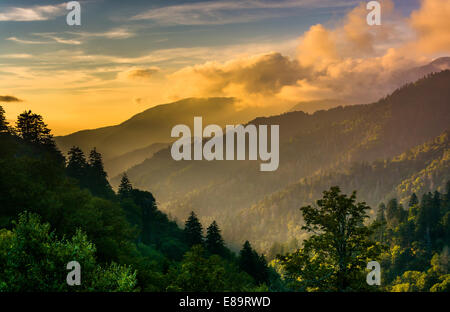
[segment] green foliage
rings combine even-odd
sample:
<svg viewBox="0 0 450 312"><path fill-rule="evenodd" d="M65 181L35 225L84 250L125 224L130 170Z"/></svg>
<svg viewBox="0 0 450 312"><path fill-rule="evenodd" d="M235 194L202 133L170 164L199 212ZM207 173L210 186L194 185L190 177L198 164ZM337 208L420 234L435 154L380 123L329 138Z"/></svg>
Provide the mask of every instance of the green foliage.
<svg viewBox="0 0 450 312"><path fill-rule="evenodd" d="M364 220L368 217L366 211L371 208L364 203L356 203L356 191L349 197L340 193L339 187L333 187L328 191L324 191L323 198L317 201L317 206L306 206L301 208L305 222L304 229L313 235L303 242L303 248L292 254L285 256L280 256L279 259L286 273L286 277L292 281L292 286L298 289L312 291L354 291L366 289L364 275L366 266L369 261L378 260L381 250L381 245L371 240L372 230L364 224Z"/></svg>
<svg viewBox="0 0 450 312"><path fill-rule="evenodd" d="M200 245L195 245L186 254L180 265L169 272L171 282L167 289L169 291L210 292L208 291L250 291L254 287L252 279L246 274L238 271L234 264L227 262L218 256L214 255L208 257L204 248Z"/></svg>
<svg viewBox="0 0 450 312"><path fill-rule="evenodd" d="M216 221L213 221L209 227L207 229L207 233L205 241L205 245L207 250L208 251L212 254L215 254L223 256L225 255L225 246L223 238L222 238L220 229Z"/></svg>
<svg viewBox="0 0 450 312"><path fill-rule="evenodd" d="M50 224L41 222L39 216L28 213L24 213L19 216L19 220L11 232L4 229L0 231L0 291L28 292L37 291L132 291L136 285L136 272L127 267L114 264L103 268L96 263L95 255L96 247L88 241L86 234L78 230L71 239L58 239L55 233L50 230ZM72 261L76 261L80 263L82 270L82 281L81 286L69 287L65 281L67 273L66 264Z"/></svg>
<svg viewBox="0 0 450 312"><path fill-rule="evenodd" d="M450 270L448 247L450 245L448 215L446 204L448 193L442 194L436 191L433 193L429 192L424 194L419 203L414 193L409 202L410 209L407 218L402 220L398 223L390 222L380 225L383 229L383 240L391 247L382 256L383 278L386 290L398 292L411 291L448 291L448 278Z"/></svg>
<svg viewBox="0 0 450 312"><path fill-rule="evenodd" d="M203 229L202 225L194 212L192 211L185 223L184 234L186 243L190 247L197 245L203 245Z"/></svg>
<svg viewBox="0 0 450 312"><path fill-rule="evenodd" d="M242 271L246 272L253 277L257 285L265 284L269 284L269 269L266 261L264 255L260 255L254 250L249 242L246 240L239 254L239 266Z"/></svg>

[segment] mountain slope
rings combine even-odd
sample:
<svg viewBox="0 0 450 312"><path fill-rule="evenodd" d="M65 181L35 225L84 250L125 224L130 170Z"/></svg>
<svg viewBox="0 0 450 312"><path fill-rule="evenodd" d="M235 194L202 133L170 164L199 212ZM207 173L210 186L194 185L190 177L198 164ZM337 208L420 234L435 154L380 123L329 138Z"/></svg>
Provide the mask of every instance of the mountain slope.
<svg viewBox="0 0 450 312"><path fill-rule="evenodd" d="M302 179L297 183L291 185L280 191L267 196L249 209L242 209L234 223L234 227L242 229L238 235L248 235L262 250L267 250L274 241L284 242L293 237L301 238L304 234L301 230L302 218L299 208L305 205L313 204L317 198L321 198L323 190L328 190L331 186L340 185L342 192L350 194L354 189L358 191L357 196L358 200L367 202L373 208L377 207L380 202L386 202L392 198L396 198L406 207L411 194L415 192L420 198L423 193L436 190L443 191L445 187L446 182L450 180L450 131L446 131L436 138L389 160L369 163L354 163L344 168L321 172L309 177ZM372 209L371 214L375 215L376 209ZM230 239L239 239L232 235ZM260 220L256 223L251 221Z"/></svg>
<svg viewBox="0 0 450 312"><path fill-rule="evenodd" d="M82 150L86 151L95 147L103 154L106 160L140 149L147 147L155 143L167 143L172 141L170 135L172 127L178 124L183 124L192 125L194 116L202 116L210 123L223 124L230 121L237 122L242 122L257 115L256 111L251 109L242 110L238 110L236 106L236 100L232 98L208 98L204 99L190 98L173 103L160 105L151 108L134 116L128 120L118 125L91 130L80 131L63 137L58 137L55 139L58 146L63 152L67 152L72 146L79 146Z"/></svg>
<svg viewBox="0 0 450 312"><path fill-rule="evenodd" d="M151 158L128 171L129 178L139 187L150 190L160 199L163 209L182 220L191 209L204 216L205 223L214 218L224 225L224 233L227 238L237 242L246 226L238 226L237 217L269 194L280 191L303 178L311 177L320 172L344 168L354 162L372 162L378 159L389 159L438 136L450 126L450 71L443 71L402 87L389 96L373 104L342 107L317 112L311 115L300 112L292 112L277 116L254 119L251 124L280 124L280 166L276 172L259 172L259 161L185 161L175 162L170 155L170 149L164 149L158 152ZM261 226L261 230L267 229L267 221L251 218L244 218L254 227ZM283 217L269 209L268 220L274 220ZM271 229L270 236L277 237L275 230Z"/></svg>

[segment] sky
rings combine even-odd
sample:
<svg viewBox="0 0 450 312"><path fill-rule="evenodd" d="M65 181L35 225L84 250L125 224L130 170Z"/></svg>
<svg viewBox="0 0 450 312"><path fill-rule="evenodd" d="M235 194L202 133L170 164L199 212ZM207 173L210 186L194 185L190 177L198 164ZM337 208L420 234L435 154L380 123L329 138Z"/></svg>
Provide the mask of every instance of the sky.
<svg viewBox="0 0 450 312"><path fill-rule="evenodd" d="M436 57L450 55L450 0L381 0L382 26L369 26L366 21L368 1L336 0L214 0L207 1L153 0L81 0L81 25L69 26L66 21L67 11L66 1L0 0L0 103L6 110L8 119L12 120L27 108L42 115L55 135L64 135L79 130L116 124L150 107L190 97L230 96L238 98L243 106L293 105L298 102L334 98L354 103L372 101L390 91L395 84L396 73L407 68L425 64Z"/></svg>

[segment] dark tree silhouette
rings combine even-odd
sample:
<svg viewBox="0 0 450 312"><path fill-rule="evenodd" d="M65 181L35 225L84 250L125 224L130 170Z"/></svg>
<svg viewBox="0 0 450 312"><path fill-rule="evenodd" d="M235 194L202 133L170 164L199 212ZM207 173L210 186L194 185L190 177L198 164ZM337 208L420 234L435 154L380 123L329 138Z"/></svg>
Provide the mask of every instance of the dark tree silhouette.
<svg viewBox="0 0 450 312"><path fill-rule="evenodd" d="M245 241L239 255L239 268L243 271L247 273L252 276L257 284L267 284L269 281L269 271L265 257L262 255L260 256L252 247L249 241Z"/></svg>
<svg viewBox="0 0 450 312"><path fill-rule="evenodd" d="M221 231L218 225L215 220L211 223L211 224L207 229L207 233L205 242L206 248L211 254L224 255L225 248L224 241L221 235Z"/></svg>
<svg viewBox="0 0 450 312"><path fill-rule="evenodd" d="M190 216L189 217L186 221L185 223L184 234L186 242L189 247L191 247L195 245L202 245L203 243L203 228L199 220L194 212L191 212Z"/></svg>
<svg viewBox="0 0 450 312"><path fill-rule="evenodd" d="M8 122L6 121L5 112L2 106L0 106L0 133L4 132L8 132L9 130L8 126Z"/></svg>
<svg viewBox="0 0 450 312"><path fill-rule="evenodd" d="M31 143L54 146L53 137L50 130L44 122L42 116L37 114L32 113L30 109L29 111L26 111L19 115L16 124L17 132L19 136L27 142Z"/></svg>
<svg viewBox="0 0 450 312"><path fill-rule="evenodd" d="M74 178L78 180L81 186L86 187L86 181L88 177L88 165L85 156L83 152L79 147L73 146L68 153L68 161L66 171L68 176Z"/></svg>
<svg viewBox="0 0 450 312"><path fill-rule="evenodd" d="M125 172L122 176L118 191L118 194L121 199L122 199L126 198L130 196L133 189L132 185L126 173Z"/></svg>
<svg viewBox="0 0 450 312"><path fill-rule="evenodd" d="M114 193L107 179L107 174L104 169L102 155L94 149L90 151L88 165L89 163L89 188L94 195L105 198L110 198L114 197Z"/></svg>

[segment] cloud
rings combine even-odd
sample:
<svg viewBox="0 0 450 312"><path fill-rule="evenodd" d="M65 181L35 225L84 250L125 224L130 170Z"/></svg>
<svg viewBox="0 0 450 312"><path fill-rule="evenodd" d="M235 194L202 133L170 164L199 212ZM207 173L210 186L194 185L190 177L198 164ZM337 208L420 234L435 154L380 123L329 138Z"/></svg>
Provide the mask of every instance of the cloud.
<svg viewBox="0 0 450 312"><path fill-rule="evenodd" d="M132 17L131 20L152 20L160 24L167 25L216 25L236 23L247 23L253 21L269 18L289 15L291 10L295 8L330 8L349 7L358 1L328 0L295 0L273 1L247 0L240 0L238 1L208 1L168 6L149 10Z"/></svg>
<svg viewBox="0 0 450 312"><path fill-rule="evenodd" d="M80 39L89 38L97 38L118 39L126 39L131 38L136 36L135 32L127 28L123 27L118 27L120 28L114 28L110 30L102 32L66 32L69 34L74 35L80 38Z"/></svg>
<svg viewBox="0 0 450 312"><path fill-rule="evenodd" d="M151 67L153 68L139 69L132 69L118 75L121 77L124 77L129 80L141 81L146 82L144 81L149 81L154 75L160 71L158 67Z"/></svg>
<svg viewBox="0 0 450 312"><path fill-rule="evenodd" d="M200 93L212 95L225 94L227 89L234 86L241 87L244 92L252 94L259 93L277 93L284 85L293 85L301 76L301 70L296 62L278 53L270 53L254 56L241 58L230 61L223 64L215 62L208 62L203 65L199 65L185 68L172 74L170 78L174 80L179 81L179 85L183 85L186 80L190 82L189 88L198 89Z"/></svg>
<svg viewBox="0 0 450 312"><path fill-rule="evenodd" d="M0 13L0 21L43 21L55 18L55 17L64 15L66 11L65 10L66 3L58 5L48 5L36 6L25 8L12 7L4 9Z"/></svg>
<svg viewBox="0 0 450 312"><path fill-rule="evenodd" d="M5 39L7 40L23 44L47 44L50 42L36 41L32 40L28 40L20 39L16 37L12 37Z"/></svg>
<svg viewBox="0 0 450 312"><path fill-rule="evenodd" d="M352 10L332 28L320 24L314 25L299 38L296 58L291 58L275 52L246 57L238 57L227 62L207 62L201 65L189 66L178 71L168 77L170 89L177 96L235 96L245 99L275 103L286 101L295 102L336 98L344 100L348 103L368 103L379 99L405 83L405 72L410 69L428 63L441 53L450 53L448 26L449 4L439 0L423 0L420 8L408 18L401 17L395 10L393 2L386 0L383 4L382 25L373 27L367 25L366 18L368 12L363 2Z"/></svg>
<svg viewBox="0 0 450 312"><path fill-rule="evenodd" d="M17 98L18 97L11 96L5 95L7 96L0 96L0 102L22 102L22 100Z"/></svg>
<svg viewBox="0 0 450 312"><path fill-rule="evenodd" d="M450 1L423 0L421 8L418 10L413 12L410 19L410 23L413 28L418 34L418 40L414 46L425 53L444 52L448 52L450 49Z"/></svg>
<svg viewBox="0 0 450 312"><path fill-rule="evenodd" d="M23 53L21 54L6 54L0 55L0 58L13 59L28 59L33 57L32 55Z"/></svg>

